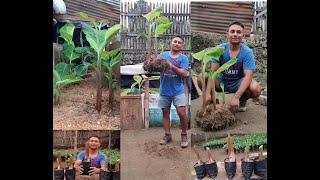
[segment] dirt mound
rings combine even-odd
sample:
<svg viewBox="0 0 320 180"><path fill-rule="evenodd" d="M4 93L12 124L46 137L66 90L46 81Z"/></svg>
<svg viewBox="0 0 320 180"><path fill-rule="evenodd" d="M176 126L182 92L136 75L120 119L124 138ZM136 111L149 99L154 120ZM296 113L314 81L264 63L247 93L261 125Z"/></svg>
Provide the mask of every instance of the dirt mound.
<svg viewBox="0 0 320 180"><path fill-rule="evenodd" d="M217 110L214 112L210 111L210 110L205 114L203 114L201 110L198 111L196 115L195 119L199 127L200 127L205 131L209 131L220 130L224 129L229 126L230 126L236 122L236 118L235 117L231 112L228 107L221 105L217 105Z"/></svg>
<svg viewBox="0 0 320 180"><path fill-rule="evenodd" d="M175 158L179 158L179 152L176 146L170 146L170 144L166 145L160 145L159 142L153 141L148 142L144 143L144 150L147 154L152 156L153 157L164 157L170 159Z"/></svg>
<svg viewBox="0 0 320 180"><path fill-rule="evenodd" d="M148 61L145 61L143 67L144 70L150 72L163 72L168 71L170 67L169 63L166 62L168 61L162 58L160 59L155 59L153 60L148 63Z"/></svg>
<svg viewBox="0 0 320 180"><path fill-rule="evenodd" d="M145 143L144 144L144 150L148 155L149 153L149 155L154 153L157 152L159 144L158 142L152 141L151 142Z"/></svg>

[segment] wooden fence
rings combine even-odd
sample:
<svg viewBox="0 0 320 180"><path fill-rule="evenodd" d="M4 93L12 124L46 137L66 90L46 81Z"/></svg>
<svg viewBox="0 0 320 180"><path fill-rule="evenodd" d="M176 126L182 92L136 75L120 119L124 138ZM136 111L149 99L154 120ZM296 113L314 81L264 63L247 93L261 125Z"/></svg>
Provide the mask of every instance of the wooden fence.
<svg viewBox="0 0 320 180"><path fill-rule="evenodd" d="M147 38L140 35L143 33L147 34L147 26L146 21L143 15L146 14L155 8L160 6L164 6L164 9L161 15L168 17L171 22L174 22L169 29L162 35L158 38L158 42L161 42L165 44L165 51L170 49L170 44L171 40L175 35L179 35L184 38L185 45L183 53L190 57L191 47L191 37L190 14L190 8L189 3L178 3L158 2L148 3L144 0L140 0L136 2L128 2L122 1L120 5L121 41L122 65L135 64L141 63L146 60L147 54L147 43L146 45ZM152 45L154 41L154 37L152 36ZM154 27L152 31L154 33Z"/></svg>
<svg viewBox="0 0 320 180"><path fill-rule="evenodd" d="M95 135L99 136L102 148L106 148L108 147L109 137L109 130L96 130L92 131L86 130L73 131L69 130L56 130L54 131L53 132L53 148L62 149L67 149L71 148L76 149L85 146L85 142L91 137L89 136ZM111 140L111 144L115 145L116 141L120 141L120 132L121 131L117 132L112 131Z"/></svg>
<svg viewBox="0 0 320 180"><path fill-rule="evenodd" d="M267 33L267 1L257 1L255 2L254 3L254 18L252 30L252 34L259 34L266 35Z"/></svg>

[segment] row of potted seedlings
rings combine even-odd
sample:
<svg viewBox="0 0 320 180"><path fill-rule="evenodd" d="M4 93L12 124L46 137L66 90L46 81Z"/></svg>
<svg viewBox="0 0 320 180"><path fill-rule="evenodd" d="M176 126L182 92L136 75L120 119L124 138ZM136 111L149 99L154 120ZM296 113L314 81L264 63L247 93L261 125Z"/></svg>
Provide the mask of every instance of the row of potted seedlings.
<svg viewBox="0 0 320 180"><path fill-rule="evenodd" d="M56 164L57 166L54 170L54 179L57 180L64 180L64 177L66 177L66 180L75 180L75 176L76 172L74 166L73 168L72 154L70 154L69 165L69 167L63 168L62 169L61 161L62 163L61 156L60 152L57 152Z"/></svg>
<svg viewBox="0 0 320 180"><path fill-rule="evenodd" d="M258 157L254 158L249 158L249 147L246 147L244 152L245 156L241 160L241 168L243 176L245 180L250 180L253 173L263 179L267 179L267 157L263 157L263 148L262 144L259 148ZM195 171L198 179L201 180L207 176L213 179L218 176L218 169L217 164L215 160L213 160L212 155L210 149L206 147L208 154L208 161L202 163L198 150L195 144L194 149L197 158L197 162L194 166ZM236 173L237 163L235 155L232 139L229 134L227 138L228 150L228 157L224 161L224 165L227 177L230 179L233 179Z"/></svg>
<svg viewBox="0 0 320 180"><path fill-rule="evenodd" d="M57 156L58 156L56 160L57 164L57 166L54 171L54 179L57 180L64 180L66 177L66 180L75 180L76 172L74 166L73 167L72 155L70 154L69 166L65 168L62 167L61 162L61 158L60 153L59 151ZM113 169L111 165L109 167L107 159L105 162L105 168L101 168L100 171L99 180L120 180L120 159L118 159ZM91 163L90 158L86 158L82 163L83 173L80 175L89 175L89 171L91 166Z"/></svg>
<svg viewBox="0 0 320 180"><path fill-rule="evenodd" d="M75 180L75 176L76 172L74 167L73 164L73 158L72 154L70 154L69 159L69 167L63 168L62 169L61 162L62 162L60 153L58 150L57 155L56 162L57 166L54 171L54 174L55 180L64 180L64 177L66 177L66 180ZM109 166L108 160L105 161L105 167L100 169L99 180L120 180L120 159L117 159L114 169L113 169L111 165ZM80 175L89 175L89 171L91 166L91 160L89 154L89 145L87 141L85 144L85 158L82 162L83 173Z"/></svg>

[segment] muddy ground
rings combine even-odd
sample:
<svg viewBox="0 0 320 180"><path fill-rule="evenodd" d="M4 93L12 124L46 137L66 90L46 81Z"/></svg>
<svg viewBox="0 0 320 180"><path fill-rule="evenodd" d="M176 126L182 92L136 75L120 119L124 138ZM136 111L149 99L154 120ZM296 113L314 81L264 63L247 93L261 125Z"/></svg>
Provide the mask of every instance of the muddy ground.
<svg viewBox="0 0 320 180"><path fill-rule="evenodd" d="M189 166L190 160L190 130L187 130L189 146L186 148L181 148L180 145L181 138L180 136L181 130L177 128L171 128L171 130L173 141L166 145L160 145L160 141L164 135L164 130L161 128L148 128L150 129L134 130L121 130L121 179L140 180L173 180L171 179L180 180L191 180L191 174Z"/></svg>
<svg viewBox="0 0 320 180"><path fill-rule="evenodd" d="M120 128L120 87L114 93L114 97L113 110L111 111L108 103L108 99L109 93L106 86L103 88L102 97L103 95L102 109L100 115L95 108L96 100L96 84L95 79L93 74L90 74L90 76L79 82L74 84L69 85L63 88L61 93L62 97L61 106L53 106L53 130L108 130L110 129L115 130Z"/></svg>

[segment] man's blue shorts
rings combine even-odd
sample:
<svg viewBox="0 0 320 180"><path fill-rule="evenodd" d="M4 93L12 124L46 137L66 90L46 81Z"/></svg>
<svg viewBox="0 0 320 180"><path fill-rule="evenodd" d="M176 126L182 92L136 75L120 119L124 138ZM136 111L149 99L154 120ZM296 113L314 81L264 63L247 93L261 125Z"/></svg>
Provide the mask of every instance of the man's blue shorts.
<svg viewBox="0 0 320 180"><path fill-rule="evenodd" d="M171 104L172 102L175 107L186 106L187 104L187 100L185 94L186 93L181 93L181 94L174 96L162 96L160 95L159 103L159 107L162 108L170 108L171 106Z"/></svg>

